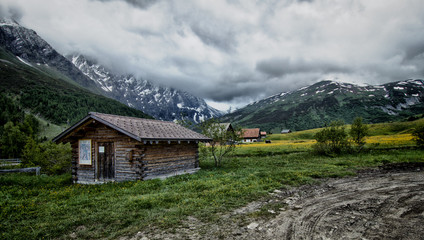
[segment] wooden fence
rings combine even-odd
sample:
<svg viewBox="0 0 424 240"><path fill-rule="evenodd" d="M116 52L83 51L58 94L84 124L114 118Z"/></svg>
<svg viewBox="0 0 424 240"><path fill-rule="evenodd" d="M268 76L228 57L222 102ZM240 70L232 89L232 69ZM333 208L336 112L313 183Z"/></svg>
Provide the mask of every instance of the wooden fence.
<svg viewBox="0 0 424 240"><path fill-rule="evenodd" d="M30 167L32 168L27 168L11 169L0 169L0 173L5 173L22 172L35 172L37 176L41 174L40 173L41 167Z"/></svg>
<svg viewBox="0 0 424 240"><path fill-rule="evenodd" d="M20 164L22 162L21 159L17 158L13 159L0 159L0 166L16 165Z"/></svg>

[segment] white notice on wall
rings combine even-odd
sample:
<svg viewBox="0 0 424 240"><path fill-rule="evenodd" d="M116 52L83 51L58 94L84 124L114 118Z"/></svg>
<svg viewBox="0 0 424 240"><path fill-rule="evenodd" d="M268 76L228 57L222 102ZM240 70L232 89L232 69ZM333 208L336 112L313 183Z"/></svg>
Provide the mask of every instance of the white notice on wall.
<svg viewBox="0 0 424 240"><path fill-rule="evenodd" d="M99 153L104 153L104 146L99 146Z"/></svg>

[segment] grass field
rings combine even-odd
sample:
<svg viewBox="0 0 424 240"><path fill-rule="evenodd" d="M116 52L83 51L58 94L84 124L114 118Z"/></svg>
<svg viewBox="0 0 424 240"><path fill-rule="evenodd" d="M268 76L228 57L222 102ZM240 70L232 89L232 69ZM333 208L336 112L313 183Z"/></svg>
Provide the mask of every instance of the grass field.
<svg viewBox="0 0 424 240"><path fill-rule="evenodd" d="M70 175L54 176L38 176L19 174L0 175L0 198L1 216L0 227L1 239L36 239L49 238L112 239L126 235L130 236L145 228L175 228L189 216L194 216L204 222L214 221L223 214L264 196L276 189L311 183L323 178L353 176L356 170L394 162L424 162L424 150L412 149L399 147L413 146L410 135L404 130L390 134L373 135L367 139L369 150L364 153L334 157L327 157L312 155L309 150L314 141L309 137L316 129L281 136L271 135L272 144L259 143L239 145L234 155L225 160L223 167L215 169L213 159L203 155L200 164L201 170L195 174L179 176L163 180L138 181L97 185L71 185Z"/></svg>

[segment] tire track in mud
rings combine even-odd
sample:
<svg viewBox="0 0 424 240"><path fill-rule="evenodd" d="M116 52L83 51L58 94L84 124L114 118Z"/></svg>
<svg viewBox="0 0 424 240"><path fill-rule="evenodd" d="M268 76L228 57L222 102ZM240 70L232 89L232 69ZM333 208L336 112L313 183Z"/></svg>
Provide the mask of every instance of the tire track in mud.
<svg viewBox="0 0 424 240"><path fill-rule="evenodd" d="M287 190L275 191L268 198L250 203L246 206L228 214L223 215L215 222L205 222L190 216L180 227L169 231L156 229L140 232L134 236L121 238L122 240L177 239L308 239L399 239L424 240L424 163L417 164L405 164L384 166L380 169L367 170L354 177L335 179L328 179L317 185L307 185ZM252 217L252 213L260 212L262 207L274 204L284 207L266 217Z"/></svg>
<svg viewBox="0 0 424 240"><path fill-rule="evenodd" d="M282 201L288 205L286 210L281 212L275 217L268 221L262 222L259 225L263 231L251 231L241 238L264 239L424 239L423 231L424 227L424 172L418 172L377 174L367 174L352 178L330 180L318 186L301 187L290 197Z"/></svg>

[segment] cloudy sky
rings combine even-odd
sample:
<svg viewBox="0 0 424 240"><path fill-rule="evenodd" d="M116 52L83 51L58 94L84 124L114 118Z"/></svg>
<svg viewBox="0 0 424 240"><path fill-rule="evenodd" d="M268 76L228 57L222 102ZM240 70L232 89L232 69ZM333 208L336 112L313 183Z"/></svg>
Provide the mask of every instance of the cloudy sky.
<svg viewBox="0 0 424 240"><path fill-rule="evenodd" d="M376 84L412 78L424 78L424 0L418 0L261 0L53 0L1 0L0 5L0 15L13 16L21 25L33 29L62 54L80 52L99 59L102 64L117 70L134 74L157 83L187 91L206 100L213 106L223 109L240 107L245 104L280 92L292 90L325 79L333 79L341 81Z"/></svg>

